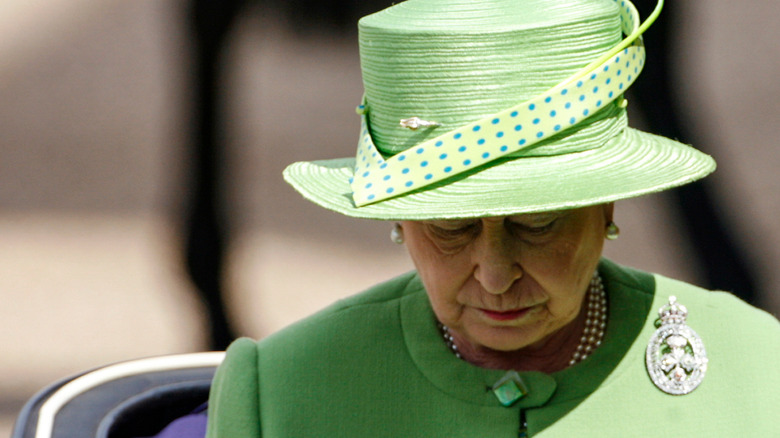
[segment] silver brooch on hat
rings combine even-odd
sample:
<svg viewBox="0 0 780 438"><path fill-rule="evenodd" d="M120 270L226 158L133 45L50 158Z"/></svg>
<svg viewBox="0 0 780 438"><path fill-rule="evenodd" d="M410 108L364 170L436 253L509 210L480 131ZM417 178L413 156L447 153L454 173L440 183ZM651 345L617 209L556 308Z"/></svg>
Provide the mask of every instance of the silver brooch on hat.
<svg viewBox="0 0 780 438"><path fill-rule="evenodd" d="M669 296L669 303L663 306L659 311L658 328L650 339L646 351L646 366L648 374L655 385L663 392L674 395L682 395L690 393L699 386L703 379L707 370L708 360L702 340L695 331L685 324L688 312L685 306L676 302L676 296Z"/></svg>
<svg viewBox="0 0 780 438"><path fill-rule="evenodd" d="M423 120L416 116L411 118L401 119L400 122L400 126L412 130L416 130L420 128L429 128L441 126L439 122Z"/></svg>

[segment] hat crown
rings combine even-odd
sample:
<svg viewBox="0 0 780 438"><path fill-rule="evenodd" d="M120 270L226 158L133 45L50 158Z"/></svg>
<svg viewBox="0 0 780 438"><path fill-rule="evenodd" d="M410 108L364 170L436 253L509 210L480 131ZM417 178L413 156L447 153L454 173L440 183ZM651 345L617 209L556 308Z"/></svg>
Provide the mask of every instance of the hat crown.
<svg viewBox="0 0 780 438"><path fill-rule="evenodd" d="M385 155L393 155L433 137L517 104L544 92L597 58L620 41L622 37L618 6L611 0L410 0L363 18L359 24L360 53L370 130L376 147ZM415 131L399 128L399 119L417 117L439 123L438 128ZM620 113L610 106L610 113Z"/></svg>

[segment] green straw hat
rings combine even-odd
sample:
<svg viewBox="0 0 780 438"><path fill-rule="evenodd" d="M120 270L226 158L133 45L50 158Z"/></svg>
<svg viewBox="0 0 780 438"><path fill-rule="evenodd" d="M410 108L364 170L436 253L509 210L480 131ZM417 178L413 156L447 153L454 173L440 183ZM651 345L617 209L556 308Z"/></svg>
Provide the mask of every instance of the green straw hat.
<svg viewBox="0 0 780 438"><path fill-rule="evenodd" d="M663 0L644 24L628 0L408 0L359 21L359 41L365 96L357 111L362 121L356 157L295 163L286 168L283 176L304 197L328 209L353 217L389 220L416 220L495 216L567 209L605 203L668 189L700 179L716 169L713 159L689 146L627 127L625 91L639 75L646 59L641 35L659 14Z"/></svg>

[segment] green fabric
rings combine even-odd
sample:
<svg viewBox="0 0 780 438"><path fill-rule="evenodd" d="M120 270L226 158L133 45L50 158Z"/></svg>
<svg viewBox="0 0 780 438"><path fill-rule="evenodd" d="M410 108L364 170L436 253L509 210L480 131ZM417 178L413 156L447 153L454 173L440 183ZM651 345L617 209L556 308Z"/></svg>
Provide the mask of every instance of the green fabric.
<svg viewBox="0 0 780 438"><path fill-rule="evenodd" d="M511 407L502 407L489 389L505 372L478 368L455 358L440 337L425 292L416 273L409 273L338 303L257 343L243 338L232 345L215 379L210 401L208 437L434 437L517 437L521 409L525 411L530 437L600 436L605 437L687 436L771 436L777 429L771 406L779 406L780 324L769 315L745 304L727 293L712 293L679 282L626 269L604 260L599 268L609 295L609 321L603 345L586 361L556 374L519 373L531 392ZM653 331L657 311L671 294L690 309L689 324L703 339L711 362L702 385L688 396L670 396L655 388L644 370L644 349Z"/></svg>
<svg viewBox="0 0 780 438"><path fill-rule="evenodd" d="M623 94L639 74L644 63L644 48L639 41L625 47L637 35L633 30L642 17L634 17L631 2L602 0L408 0L361 19L358 26L361 68L365 95L358 109L361 119L355 157L293 163L284 170L284 178L305 198L325 208L353 217L387 220L418 220L499 216L560 210L601 204L661 191L700 179L716 169L714 159L677 141L628 128ZM439 125L422 129L404 129L400 121L415 117ZM324 143L320 153L322 158L332 158ZM632 37L623 41L621 30L632 31ZM655 14L640 29L654 20Z"/></svg>

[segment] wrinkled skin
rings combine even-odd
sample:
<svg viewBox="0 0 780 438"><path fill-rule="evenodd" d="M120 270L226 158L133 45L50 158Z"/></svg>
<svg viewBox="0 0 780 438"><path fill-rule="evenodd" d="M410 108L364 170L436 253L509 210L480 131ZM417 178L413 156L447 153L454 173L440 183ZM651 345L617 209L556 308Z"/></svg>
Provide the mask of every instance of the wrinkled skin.
<svg viewBox="0 0 780 438"><path fill-rule="evenodd" d="M584 325L583 299L602 252L605 229L613 214L613 203L577 209L544 213L456 220L412 221L402 222L406 245L426 289L434 311L440 322L448 326L464 359L482 367L550 372L565 368L579 341Z"/></svg>

